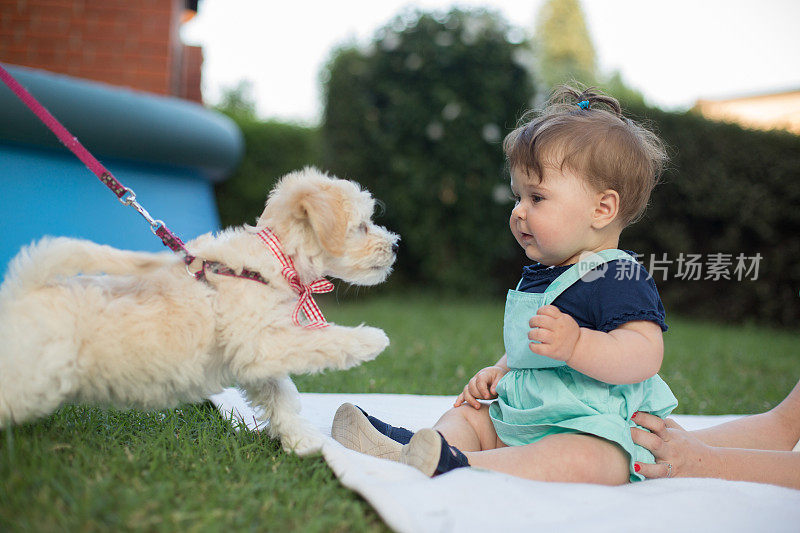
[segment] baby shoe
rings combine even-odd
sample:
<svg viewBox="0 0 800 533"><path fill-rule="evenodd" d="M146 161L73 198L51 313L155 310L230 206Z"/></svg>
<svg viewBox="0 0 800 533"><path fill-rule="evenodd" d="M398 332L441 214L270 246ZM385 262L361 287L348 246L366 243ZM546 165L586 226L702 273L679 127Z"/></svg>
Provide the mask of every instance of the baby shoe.
<svg viewBox="0 0 800 533"><path fill-rule="evenodd" d="M391 460L398 461L403 444L408 443L414 433L404 428L392 426L374 417L370 416L360 408L350 403L344 403L337 410L332 423L331 434L334 439L347 448L370 455Z"/></svg>
<svg viewBox="0 0 800 533"><path fill-rule="evenodd" d="M362 412L373 426L376 429L393 440L402 444L407 444L410 440L414 433L406 428L393 426L374 417L369 415L363 409L358 406L355 406L358 410Z"/></svg>
<svg viewBox="0 0 800 533"><path fill-rule="evenodd" d="M423 429L414 434L409 443L402 447L399 461L414 467L429 476L439 475L457 468L470 466L467 457L459 450L448 443L440 432L432 429Z"/></svg>

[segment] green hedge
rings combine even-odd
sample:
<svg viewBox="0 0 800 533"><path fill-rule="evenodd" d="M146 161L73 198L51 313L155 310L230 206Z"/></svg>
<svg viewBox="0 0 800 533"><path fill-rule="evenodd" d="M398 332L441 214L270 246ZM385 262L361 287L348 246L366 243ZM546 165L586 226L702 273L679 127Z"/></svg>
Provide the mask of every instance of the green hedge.
<svg viewBox="0 0 800 533"><path fill-rule="evenodd" d="M783 131L766 132L747 130L735 125L708 121L693 113L669 113L654 109L632 109L636 117L651 121L671 148L671 161L663 182L654 192L648 212L640 222L624 231L621 244L646 253L648 261L652 252L660 259L665 252L668 260L677 260L680 254L699 254L707 265L710 254L731 254L730 279L689 281L676 278L678 264L669 265L666 282L660 272L655 277L667 308L684 314L739 322L753 320L795 326L800 318L800 145L800 137ZM754 272L739 282L733 272L738 254L748 257L761 256L757 278L752 280ZM710 274L704 267L703 278Z"/></svg>
<svg viewBox="0 0 800 533"><path fill-rule="evenodd" d="M277 179L288 172L309 165L319 165L320 157L319 129L271 121L267 122L237 118L237 122L243 133L245 141L245 153L242 163L233 176L216 186L215 190L222 226L237 225L244 223L254 223L263 210L267 194Z"/></svg>
<svg viewBox="0 0 800 533"><path fill-rule="evenodd" d="M420 14L398 19L380 31L370 49L348 49L337 52L327 68L326 105L322 129L325 166L341 177L353 177L386 203L383 223L403 236L394 280L454 290L483 292L500 288L495 270L513 257L513 240L504 221L508 214L503 178L504 159L501 148L502 138L532 97L532 86L525 71L514 58L520 47L507 41L508 27L492 12L454 10L445 15ZM498 193L504 197L499 202L493 199Z"/></svg>

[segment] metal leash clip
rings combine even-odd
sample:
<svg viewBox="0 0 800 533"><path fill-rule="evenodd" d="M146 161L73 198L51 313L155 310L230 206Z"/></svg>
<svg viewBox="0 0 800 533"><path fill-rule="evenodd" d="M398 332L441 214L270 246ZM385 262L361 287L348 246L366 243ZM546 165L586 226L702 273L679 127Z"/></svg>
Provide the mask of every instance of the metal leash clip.
<svg viewBox="0 0 800 533"><path fill-rule="evenodd" d="M136 196L133 190L124 187L124 191L121 196L118 197L118 200L123 204L129 206L136 200Z"/></svg>
<svg viewBox="0 0 800 533"><path fill-rule="evenodd" d="M123 195L118 198L120 202L127 206L133 207L141 216L143 216L151 227L151 231L155 234L160 227L165 225L163 221L155 219L151 216L147 210L136 201L136 194L131 188L125 188Z"/></svg>

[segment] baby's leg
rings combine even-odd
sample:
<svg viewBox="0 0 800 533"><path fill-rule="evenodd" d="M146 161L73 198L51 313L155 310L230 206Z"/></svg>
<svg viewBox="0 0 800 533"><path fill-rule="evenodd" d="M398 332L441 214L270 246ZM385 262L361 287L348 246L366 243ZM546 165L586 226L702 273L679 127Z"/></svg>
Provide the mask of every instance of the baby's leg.
<svg viewBox="0 0 800 533"><path fill-rule="evenodd" d="M592 483L608 485L620 485L629 481L629 461L628 456L621 447L614 443L598 437L582 434L564 433L548 436L535 443L482 451L465 451L471 466L498 471L533 480L564 482Z"/></svg>
<svg viewBox="0 0 800 533"><path fill-rule="evenodd" d="M488 405L483 404L479 410L465 404L458 407L448 410L436 423L433 428L441 433L450 444L462 451L471 451L490 450L506 446L497 436L489 414Z"/></svg>

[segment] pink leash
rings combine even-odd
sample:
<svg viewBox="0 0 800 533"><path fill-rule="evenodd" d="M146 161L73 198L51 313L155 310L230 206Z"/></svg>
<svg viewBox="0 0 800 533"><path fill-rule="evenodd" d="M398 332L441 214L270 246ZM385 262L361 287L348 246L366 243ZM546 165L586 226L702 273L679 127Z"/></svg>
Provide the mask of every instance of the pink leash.
<svg viewBox="0 0 800 533"><path fill-rule="evenodd" d="M144 217L150 225L152 230L162 241L164 245L183 256L183 260L188 266L195 258L188 251L181 239L172 233L162 221L153 219L149 214L136 200L135 193L130 189L122 185L60 122L0 65L0 78L31 111L44 123L69 150L115 194L121 203L132 207Z"/></svg>
<svg viewBox="0 0 800 533"><path fill-rule="evenodd" d="M120 202L133 208L148 221L154 234L158 236L164 245L174 252L181 254L186 265L190 265L196 259L185 247L183 241L171 232L161 220L154 220L147 211L137 202L134 191L124 186L40 103L0 65L0 78L14 93L56 136L71 152L115 194ZM257 234L283 265L282 274L292 288L299 296L299 301L294 311L292 319L294 324L300 326L299 313L302 309L309 322L301 327L315 329L329 326L311 294L331 291L334 287L331 282L323 278L306 285L299 282L299 276L290 257L284 254L277 238L268 228ZM193 276L200 281L206 278L206 268L217 274L256 281L265 284L269 284L256 272L244 270L239 275L231 269L215 262L203 261L202 268Z"/></svg>

